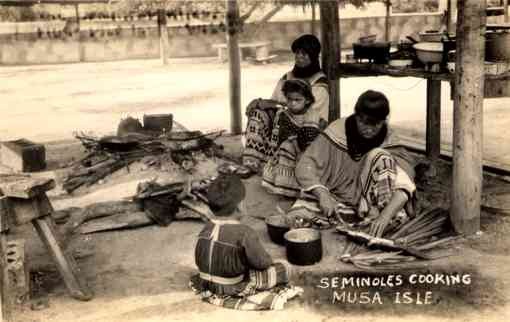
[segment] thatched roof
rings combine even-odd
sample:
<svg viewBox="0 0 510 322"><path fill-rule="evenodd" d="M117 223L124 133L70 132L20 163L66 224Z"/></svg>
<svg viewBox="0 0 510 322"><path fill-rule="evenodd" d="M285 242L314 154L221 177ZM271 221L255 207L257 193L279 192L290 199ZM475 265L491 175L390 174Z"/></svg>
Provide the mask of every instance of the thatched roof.
<svg viewBox="0 0 510 322"><path fill-rule="evenodd" d="M38 4L50 4L71 5L79 4L102 3L113 3L118 1L116 0L61 0L0 0L0 5L15 6L28 6Z"/></svg>
<svg viewBox="0 0 510 322"><path fill-rule="evenodd" d="M274 3L284 5L302 6L306 6L314 4L318 4L322 1L336 1L334 0L273 0ZM362 7L366 4L372 2L385 2L389 0L336 0L341 6L349 4L353 5L357 7Z"/></svg>

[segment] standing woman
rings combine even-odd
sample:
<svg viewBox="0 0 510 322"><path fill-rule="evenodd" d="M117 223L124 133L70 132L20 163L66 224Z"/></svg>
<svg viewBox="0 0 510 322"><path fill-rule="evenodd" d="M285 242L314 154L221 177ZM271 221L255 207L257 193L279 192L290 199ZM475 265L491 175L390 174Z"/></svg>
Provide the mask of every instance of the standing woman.
<svg viewBox="0 0 510 322"><path fill-rule="evenodd" d="M317 127L321 129L325 128L328 122L329 102L328 81L320 66L319 57L321 46L316 36L309 34L299 37L292 43L291 48L295 56L295 63L293 69L285 74L278 82L273 92L271 99L256 99L249 104L246 112L248 119L246 134L246 145L243 154L243 164L255 173L260 173L265 163L273 156L275 149L270 146L270 139L272 134L276 113L287 103L283 87L286 81L297 79L304 80L311 86L314 102L307 110L304 116L303 126Z"/></svg>

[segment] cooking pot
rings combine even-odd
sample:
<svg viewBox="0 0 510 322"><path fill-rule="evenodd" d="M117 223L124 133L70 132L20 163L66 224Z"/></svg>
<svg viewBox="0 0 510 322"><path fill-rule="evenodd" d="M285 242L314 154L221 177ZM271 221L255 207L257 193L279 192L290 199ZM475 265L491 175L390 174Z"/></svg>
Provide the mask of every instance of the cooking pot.
<svg viewBox="0 0 510 322"><path fill-rule="evenodd" d="M383 64L387 63L389 59L390 53L390 42L371 42L369 43L353 43L353 53L355 59L367 59L376 63Z"/></svg>
<svg viewBox="0 0 510 322"><path fill-rule="evenodd" d="M284 234L288 232L290 228L286 221L285 217L282 215L275 215L266 218L265 222L266 222L267 229L270 239L275 243L281 245L285 245Z"/></svg>
<svg viewBox="0 0 510 322"><path fill-rule="evenodd" d="M486 33L485 54L485 60L493 62L504 61L510 61L510 32L504 31L490 31Z"/></svg>
<svg viewBox="0 0 510 322"><path fill-rule="evenodd" d="M322 258L322 240L320 231L309 228L301 228L297 229L293 229L284 234L286 248L287 260L291 263L297 265L311 265L319 262Z"/></svg>

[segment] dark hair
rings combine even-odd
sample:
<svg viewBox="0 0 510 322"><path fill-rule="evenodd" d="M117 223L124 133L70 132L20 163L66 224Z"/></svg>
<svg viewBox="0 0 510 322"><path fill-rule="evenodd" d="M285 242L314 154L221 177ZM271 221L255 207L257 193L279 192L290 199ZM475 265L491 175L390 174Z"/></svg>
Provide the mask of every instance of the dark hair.
<svg viewBox="0 0 510 322"><path fill-rule="evenodd" d="M292 52L295 53L300 49L304 50L309 56L312 60L317 59L321 50L321 45L319 39L314 35L310 34L306 34L301 36L294 40L291 46Z"/></svg>
<svg viewBox="0 0 510 322"><path fill-rule="evenodd" d="M239 204L244 198L246 193L244 184L238 176L231 174L221 174L208 186L206 197L208 200L210 208L215 215L220 216L229 216L234 212Z"/></svg>
<svg viewBox="0 0 510 322"><path fill-rule="evenodd" d="M390 111L389 102L387 98L383 93L377 91L369 90L359 96L355 106L355 113L358 114L362 113L377 120L381 121L386 119Z"/></svg>
<svg viewBox="0 0 510 322"><path fill-rule="evenodd" d="M315 101L310 84L307 82L303 80L299 79L291 79L293 80L288 80L283 84L282 91L286 97L287 96L289 92L290 93L296 92L301 94L302 95L308 100L309 100L309 105L313 104Z"/></svg>
<svg viewBox="0 0 510 322"><path fill-rule="evenodd" d="M295 53L299 50L302 50L307 53L307 54L310 59L310 64L305 67L300 67L295 64L292 72L295 77L303 79L311 77L318 72L321 71L321 66L319 60L319 55L321 50L321 46L320 42L317 37L311 34L306 34L301 36L294 40L291 46L293 53Z"/></svg>

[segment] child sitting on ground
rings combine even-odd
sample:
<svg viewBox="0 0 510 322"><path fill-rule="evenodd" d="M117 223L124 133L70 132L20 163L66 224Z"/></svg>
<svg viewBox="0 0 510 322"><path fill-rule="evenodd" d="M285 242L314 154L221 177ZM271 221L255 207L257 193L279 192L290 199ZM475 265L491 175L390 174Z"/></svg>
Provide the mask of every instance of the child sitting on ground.
<svg viewBox="0 0 510 322"><path fill-rule="evenodd" d="M319 134L322 129L326 127L327 122L321 119L319 115L309 110L315 100L310 85L305 81L297 79L285 81L282 90L286 99L286 106L280 109L276 112L272 134L269 142L270 154L268 160L263 169L263 177L262 186L266 188L270 193L277 194L289 197L298 197L300 193L301 188L295 177L295 167L305 149Z"/></svg>
<svg viewBox="0 0 510 322"><path fill-rule="evenodd" d="M240 178L234 175L221 175L212 182L207 192L207 197L211 209L215 216L203 229L199 234L195 252L195 260L199 273L191 277L190 285L195 292L200 294L202 300L215 305L242 310L258 310L281 309L287 300L301 293L301 289L286 285L289 279L289 270L286 264L273 261L262 245L255 231L250 227L240 222L242 214L239 207L245 196L245 188Z"/></svg>

